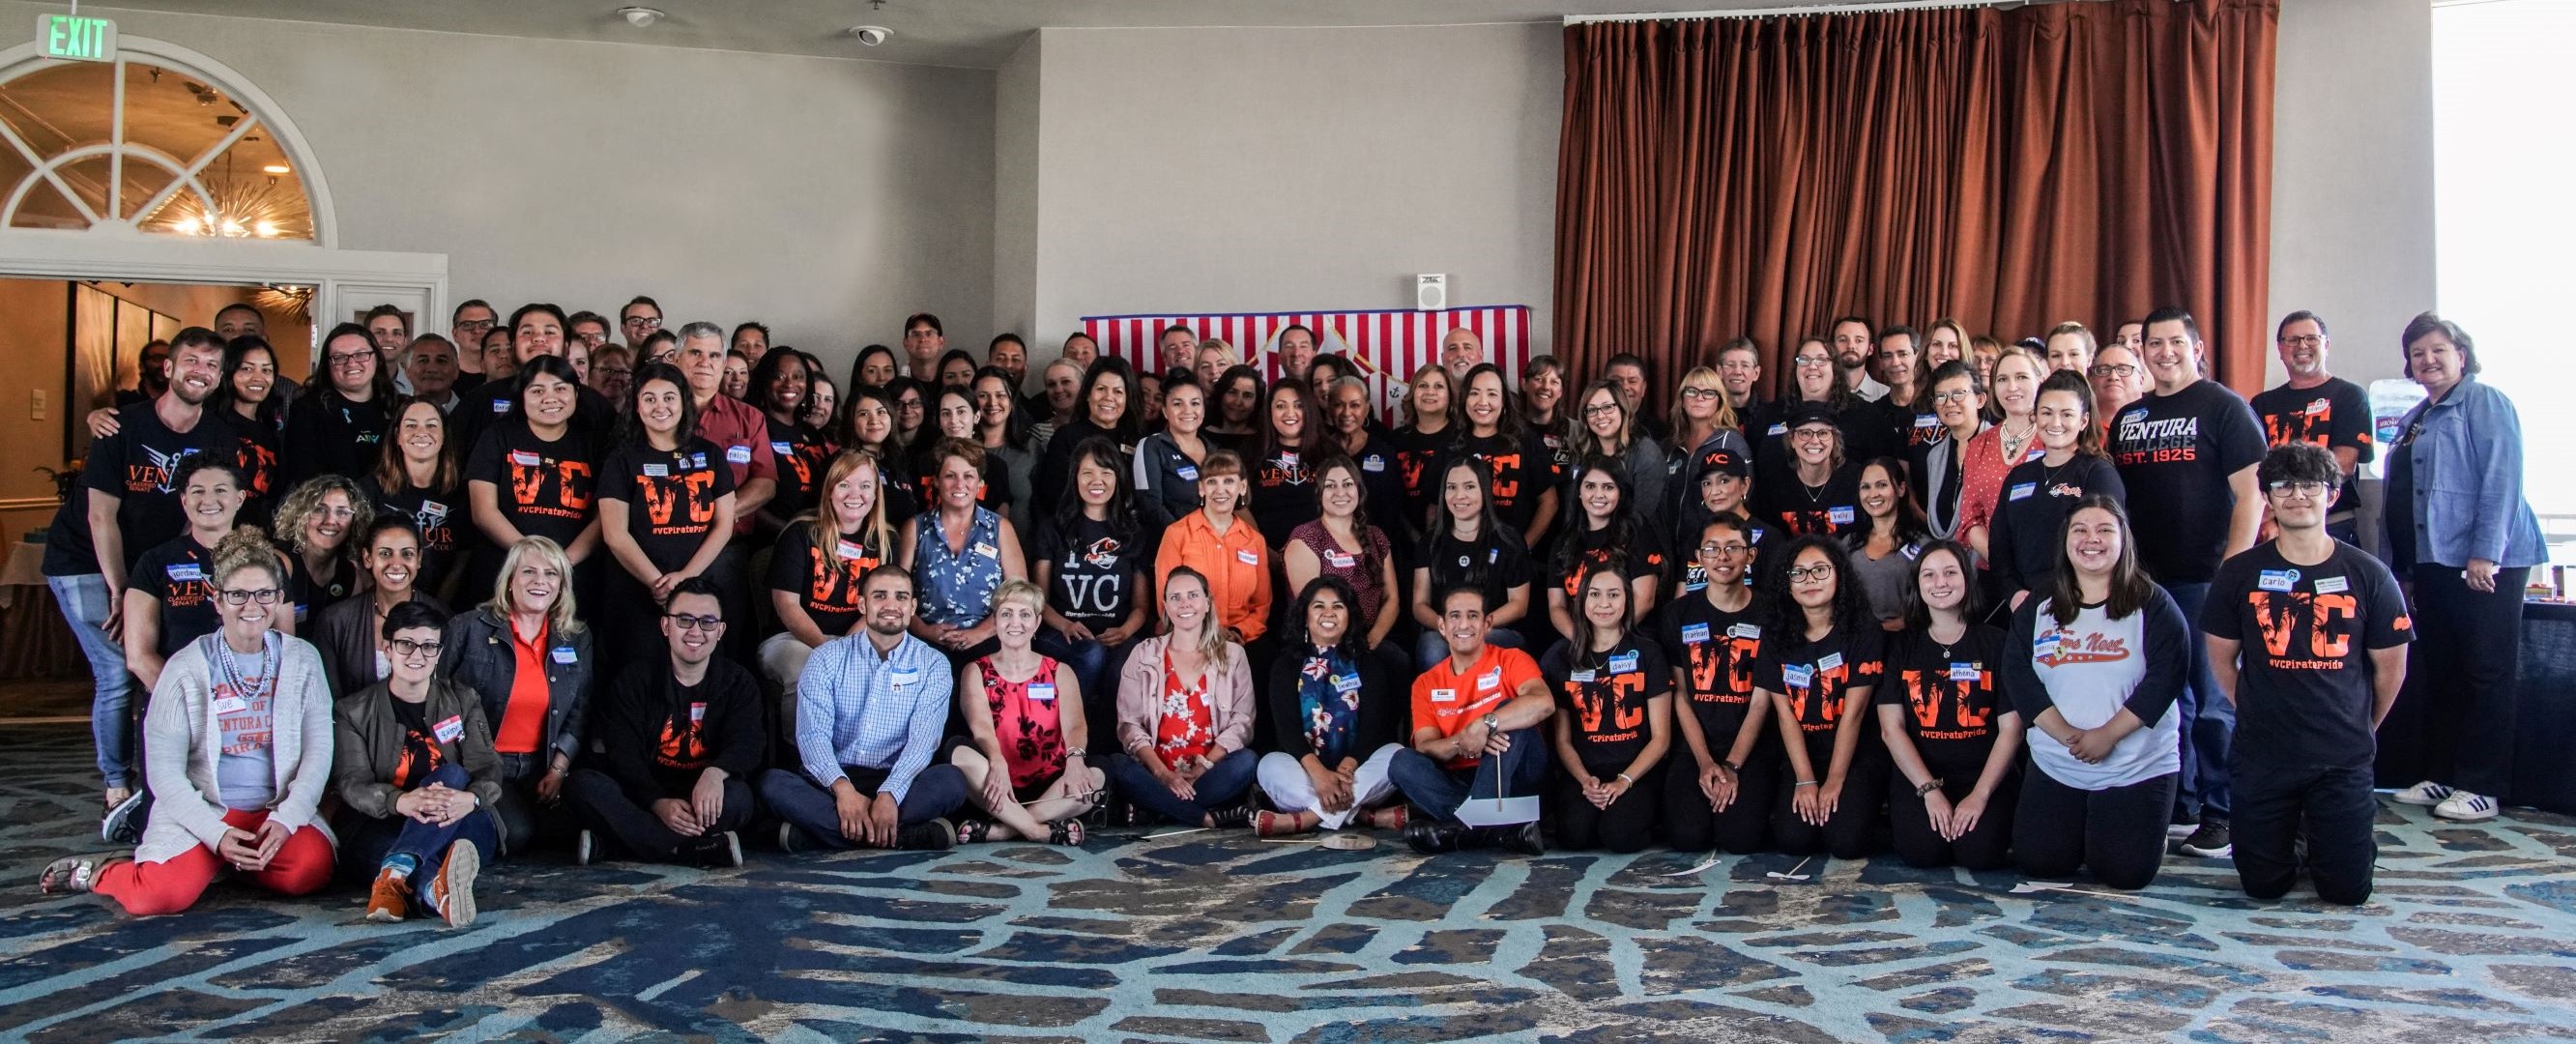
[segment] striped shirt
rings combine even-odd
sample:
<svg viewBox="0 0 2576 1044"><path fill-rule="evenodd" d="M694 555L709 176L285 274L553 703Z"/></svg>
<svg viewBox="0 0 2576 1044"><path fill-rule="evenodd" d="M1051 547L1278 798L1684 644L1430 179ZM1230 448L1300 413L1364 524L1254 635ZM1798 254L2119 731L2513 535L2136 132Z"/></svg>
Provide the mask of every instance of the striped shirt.
<svg viewBox="0 0 2576 1044"><path fill-rule="evenodd" d="M947 657L908 633L890 653L881 657L864 627L854 634L827 642L814 650L798 681L796 740L799 756L810 779L826 788L845 775L845 766L886 769L888 774L879 791L902 802L916 776L933 762L942 737L954 684Z"/></svg>

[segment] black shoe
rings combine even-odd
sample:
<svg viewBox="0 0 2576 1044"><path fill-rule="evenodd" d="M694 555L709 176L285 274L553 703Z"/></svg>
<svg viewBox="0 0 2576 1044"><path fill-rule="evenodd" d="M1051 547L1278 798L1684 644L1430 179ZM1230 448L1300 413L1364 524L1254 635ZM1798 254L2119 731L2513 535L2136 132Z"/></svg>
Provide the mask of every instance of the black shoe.
<svg viewBox="0 0 2576 1044"><path fill-rule="evenodd" d="M743 865L742 850L737 836L734 832L726 831L699 840L685 851L693 865L702 869L737 868Z"/></svg>
<svg viewBox="0 0 2576 1044"><path fill-rule="evenodd" d="M106 813L101 824L101 840L113 845L128 846L137 844L147 821L151 803L148 791L138 787L130 796Z"/></svg>
<svg viewBox="0 0 2576 1044"><path fill-rule="evenodd" d="M2209 817L2204 819L2200 825L2180 846L2181 853L2188 856L2213 859L2229 858L2232 854L2232 847L2229 821L2223 818Z"/></svg>
<svg viewBox="0 0 2576 1044"><path fill-rule="evenodd" d="M593 863L595 856L595 836L591 830L585 829L578 833L574 850L574 862L576 866L587 866Z"/></svg>
<svg viewBox="0 0 2576 1044"><path fill-rule="evenodd" d="M1428 855L1460 851L1465 845L1469 831L1464 825L1445 823L1426 816L1410 820L1405 831L1405 840L1418 853Z"/></svg>
<svg viewBox="0 0 2576 1044"><path fill-rule="evenodd" d="M943 818L936 818L929 821L899 828L893 847L906 850L945 850L952 847L956 840L956 828L950 820Z"/></svg>
<svg viewBox="0 0 2576 1044"><path fill-rule="evenodd" d="M786 854L795 854L801 851L810 851L814 846L807 843L798 827L791 823L781 822L779 826L776 842L779 851Z"/></svg>
<svg viewBox="0 0 2576 1044"><path fill-rule="evenodd" d="M1249 827L1252 814L1252 810L1248 802L1232 805L1212 811L1209 815L1212 827L1218 829L1244 829Z"/></svg>
<svg viewBox="0 0 2576 1044"><path fill-rule="evenodd" d="M1512 826L1495 828L1490 831L1494 844L1504 850L1527 856L1541 856L1547 852L1539 823L1531 822Z"/></svg>

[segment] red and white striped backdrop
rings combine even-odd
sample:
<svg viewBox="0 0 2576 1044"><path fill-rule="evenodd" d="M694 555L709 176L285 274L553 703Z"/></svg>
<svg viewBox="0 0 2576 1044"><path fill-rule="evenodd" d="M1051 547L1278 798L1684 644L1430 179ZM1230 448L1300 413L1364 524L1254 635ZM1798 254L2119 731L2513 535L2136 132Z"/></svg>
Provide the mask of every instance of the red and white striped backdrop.
<svg viewBox="0 0 2576 1044"><path fill-rule="evenodd" d="M1295 323L1317 331L1320 350L1356 359L1382 416L1389 414L1410 374L1423 365L1439 362L1440 343L1451 329L1464 328L1475 332L1514 388L1531 349L1531 308L1514 305L1459 308L1439 311L1402 310L1094 316L1082 317L1083 330L1107 353L1140 367L1153 367L1161 330L1175 324L1189 326L1202 338L1218 337L1269 378L1278 376L1277 343L1279 331Z"/></svg>

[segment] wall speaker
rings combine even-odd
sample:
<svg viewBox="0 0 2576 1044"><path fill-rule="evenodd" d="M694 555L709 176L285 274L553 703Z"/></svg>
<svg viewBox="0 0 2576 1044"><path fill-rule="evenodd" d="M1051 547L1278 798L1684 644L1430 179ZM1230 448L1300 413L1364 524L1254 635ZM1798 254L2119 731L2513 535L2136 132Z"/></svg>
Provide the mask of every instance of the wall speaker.
<svg viewBox="0 0 2576 1044"><path fill-rule="evenodd" d="M1416 309L1427 311L1438 311L1447 309L1448 279L1447 274L1418 274L1415 278Z"/></svg>

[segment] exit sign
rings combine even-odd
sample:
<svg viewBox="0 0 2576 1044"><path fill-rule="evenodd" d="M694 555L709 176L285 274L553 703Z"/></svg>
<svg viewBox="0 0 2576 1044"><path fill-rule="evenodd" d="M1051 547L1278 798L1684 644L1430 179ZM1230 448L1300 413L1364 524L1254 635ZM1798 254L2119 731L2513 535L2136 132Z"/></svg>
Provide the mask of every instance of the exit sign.
<svg viewBox="0 0 2576 1044"><path fill-rule="evenodd" d="M40 15L39 40L43 43L45 55L50 58L76 61L106 62L114 60L116 41L116 25L111 19L59 14Z"/></svg>

